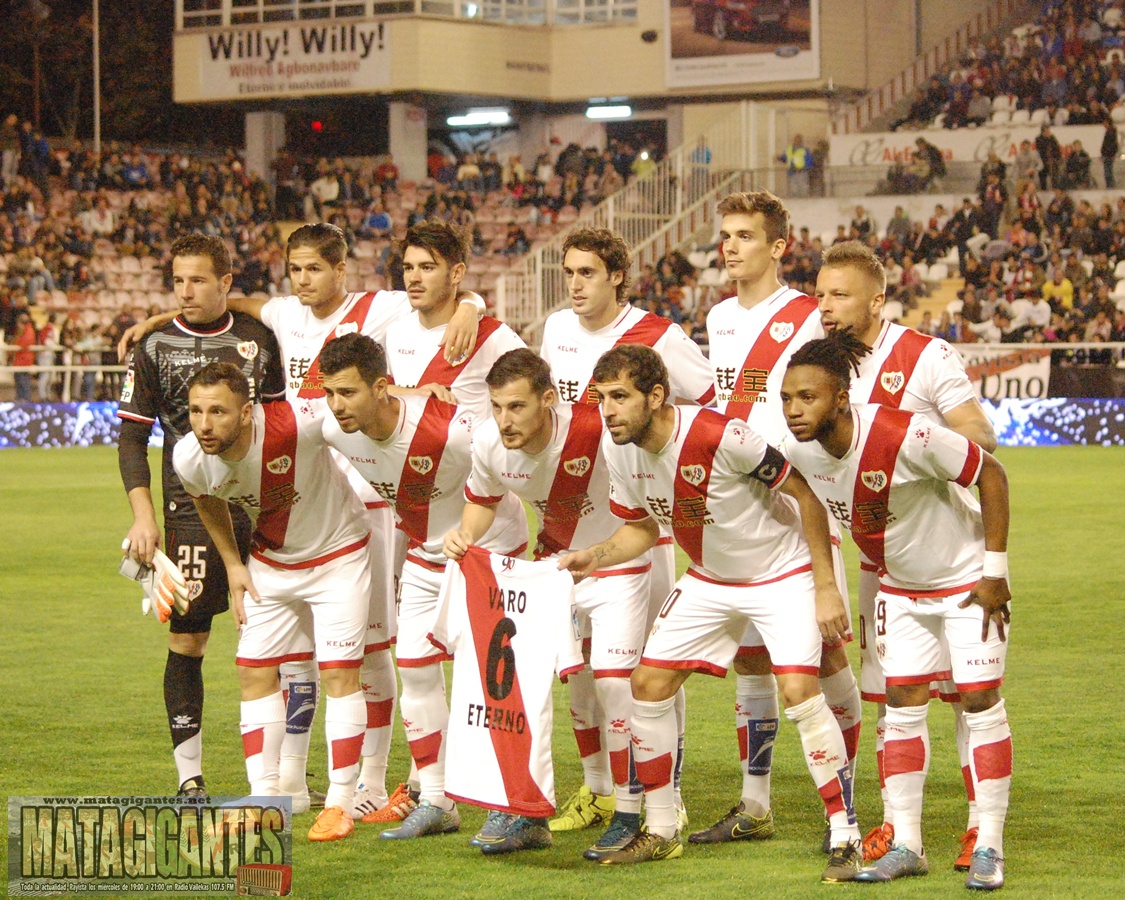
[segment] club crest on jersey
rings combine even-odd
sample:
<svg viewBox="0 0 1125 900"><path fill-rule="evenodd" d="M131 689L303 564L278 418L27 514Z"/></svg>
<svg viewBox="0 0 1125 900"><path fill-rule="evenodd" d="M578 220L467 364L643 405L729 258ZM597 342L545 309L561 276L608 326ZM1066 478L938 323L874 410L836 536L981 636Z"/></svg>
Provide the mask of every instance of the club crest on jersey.
<svg viewBox="0 0 1125 900"><path fill-rule="evenodd" d="M247 360L252 360L256 358L259 352L258 344L254 341L246 341L238 344L236 348L240 356Z"/></svg>
<svg viewBox="0 0 1125 900"><path fill-rule="evenodd" d="M431 456L409 456L408 463L413 470L421 475L427 475L432 469L434 464Z"/></svg>
<svg viewBox="0 0 1125 900"><path fill-rule="evenodd" d="M771 338L779 343L786 341L793 335L795 328L794 324L790 322L775 322L771 324L769 332Z"/></svg>
<svg viewBox="0 0 1125 900"><path fill-rule="evenodd" d="M292 465L292 458L288 455L283 455L267 462L267 467L268 471L275 475L282 475L289 471Z"/></svg>
<svg viewBox="0 0 1125 900"><path fill-rule="evenodd" d="M564 470L572 476L579 477L585 474L589 469L591 465L590 459L586 456L579 457L564 461L563 466Z"/></svg>
<svg viewBox="0 0 1125 900"><path fill-rule="evenodd" d="M345 335L358 332L359 327L357 322L343 322L338 325L335 330L335 335L337 338L345 336Z"/></svg>
<svg viewBox="0 0 1125 900"><path fill-rule="evenodd" d="M896 394L904 387L905 381L905 377L901 371L883 372L880 377L880 383L884 390L892 394Z"/></svg>
<svg viewBox="0 0 1125 900"><path fill-rule="evenodd" d="M683 479L694 486L697 486L703 482L706 476L706 470L703 465L695 464L697 465L683 466L680 467L680 473Z"/></svg>
<svg viewBox="0 0 1125 900"><path fill-rule="evenodd" d="M864 484L871 490L877 492L882 491L885 487L887 483L887 475L881 470L875 470L861 473L861 478Z"/></svg>

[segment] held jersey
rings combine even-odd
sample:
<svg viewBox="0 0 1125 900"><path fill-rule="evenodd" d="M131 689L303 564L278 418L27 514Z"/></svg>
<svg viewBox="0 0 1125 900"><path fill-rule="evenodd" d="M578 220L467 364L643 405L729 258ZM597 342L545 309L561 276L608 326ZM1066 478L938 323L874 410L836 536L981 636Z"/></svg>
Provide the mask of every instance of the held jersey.
<svg viewBox="0 0 1125 900"><path fill-rule="evenodd" d="M714 392L709 364L697 345L673 321L627 305L612 323L596 331L587 330L573 310L561 310L550 315L544 325L541 356L548 362L561 403L598 405L598 397L591 384L593 371L600 356L617 345L631 343L652 347L660 354L669 372L672 400L679 399L706 405L713 400Z"/></svg>
<svg viewBox="0 0 1125 900"><path fill-rule="evenodd" d="M214 323L193 326L179 317L145 337L135 350L122 388L118 418L150 425L159 418L164 434L162 461L163 504L167 521L188 519L198 523L194 506L182 486L173 468L173 451L178 441L190 433L187 383L199 369L211 362L226 362L236 365L249 380L252 401L280 399L284 391L278 346L273 336L261 323L246 315L227 312Z"/></svg>
<svg viewBox="0 0 1125 900"><path fill-rule="evenodd" d="M550 561L534 562L492 555L478 547L471 547L459 563L447 566L439 600L439 612L429 640L454 658L445 776L446 794L459 801L531 817L547 817L556 811L551 744L553 721L552 691L555 673L563 680L583 667L571 576Z"/></svg>
<svg viewBox="0 0 1125 900"><path fill-rule="evenodd" d="M375 440L360 432L344 434L333 416L323 418L323 436L333 448L340 452L395 512L399 528L406 534L411 552L430 564L445 566L446 558L442 552L445 534L459 526L465 501L464 489L471 467L470 447L474 416L465 409L432 398L409 396L398 398L399 420L392 434L385 440ZM526 523L520 503L512 497L481 542L484 547L507 553L526 543Z"/></svg>
<svg viewBox="0 0 1125 900"><path fill-rule="evenodd" d="M495 504L509 491L532 505L538 515L540 527L535 553L537 559L592 545L609 537L622 522L611 513L608 501L609 475L600 447L604 428L599 409L592 405L552 407L552 437L546 448L536 455L504 448L495 419L490 418L475 430L472 448L472 470L464 493L470 502Z"/></svg>
<svg viewBox="0 0 1125 900"><path fill-rule="evenodd" d="M902 589L943 590L964 585L966 590L981 577L985 550L982 519L979 510L950 485L967 488L976 482L982 467L983 452L976 444L921 415L870 404L853 407L854 434L851 448L841 460L829 455L817 441L801 443L790 437L780 448L803 475L833 518L850 531L863 554L874 563L884 584Z"/></svg>
<svg viewBox="0 0 1125 900"><path fill-rule="evenodd" d="M179 442L174 453L175 469L188 493L193 497L214 496L241 507L256 518L251 555L276 568L310 568L365 546L369 536L362 506L348 486L338 467L333 463L321 433L321 419L287 401L254 406L252 421L253 436L246 457L233 463L203 452L193 433Z"/></svg>
<svg viewBox="0 0 1125 900"><path fill-rule="evenodd" d="M780 392L786 366L793 353L810 340L824 337L816 300L789 288L782 288L749 310L740 304L737 297L731 297L717 304L708 314L709 357L714 374L717 408L726 415L744 420L768 442L775 445L788 433L780 403Z"/></svg>
<svg viewBox="0 0 1125 900"><path fill-rule="evenodd" d="M896 324L884 323L879 336L869 354L861 359L858 374L853 373L850 394L854 404L872 403L922 414L935 423L946 425L944 414L964 403L976 399L976 393L965 371L961 357L947 342Z"/></svg>
<svg viewBox="0 0 1125 900"><path fill-rule="evenodd" d="M274 332L283 355L287 399L306 398L323 398L322 380L316 360L324 345L335 338L350 333L360 333L384 344L388 328L394 320L410 312L408 295L400 290L347 294L344 303L327 318L319 319L295 296L273 297L261 309L262 322Z"/></svg>
<svg viewBox="0 0 1125 900"><path fill-rule="evenodd" d="M796 503L776 491L789 475L789 465L781 454L744 423L709 410L676 405L672 438L658 453L651 453L634 444L615 445L607 434L602 447L609 464L611 508L620 518L636 521L649 516L669 529L699 575L727 582L760 582L811 567L811 558L802 533Z"/></svg>
<svg viewBox="0 0 1125 900"><path fill-rule="evenodd" d="M395 384L409 389L434 382L448 388L455 394L458 405L470 411L479 424L491 418L491 404L485 377L497 359L505 352L526 346L520 337L506 325L491 316L484 316L479 322L476 342L466 360L455 366L447 362L441 345L447 326L443 325L428 329L423 326L417 313L413 312L392 324L387 333L386 346L389 371Z"/></svg>

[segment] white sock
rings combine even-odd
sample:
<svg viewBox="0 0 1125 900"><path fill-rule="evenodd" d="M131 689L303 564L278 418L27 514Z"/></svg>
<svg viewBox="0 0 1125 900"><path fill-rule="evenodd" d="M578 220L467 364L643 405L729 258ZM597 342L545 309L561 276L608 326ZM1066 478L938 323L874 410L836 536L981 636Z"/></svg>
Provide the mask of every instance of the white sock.
<svg viewBox="0 0 1125 900"><path fill-rule="evenodd" d="M896 844L901 843L920 856L923 851L921 824L924 788L930 759L930 749L927 720L928 704L915 707L888 707L886 711L886 729L884 749L884 763L888 800L892 809Z"/></svg>
<svg viewBox="0 0 1125 900"><path fill-rule="evenodd" d="M423 666L400 668L402 691L399 706L404 723L409 722L406 732L411 754L416 765L419 783L420 799L450 810L454 803L444 796L444 763L446 748L445 734L448 722L449 713L446 701L444 671L440 663Z"/></svg>
<svg viewBox="0 0 1125 900"><path fill-rule="evenodd" d="M326 807L339 807L350 810L354 801L354 790L359 771L359 763L366 722L366 705L361 691L342 697L327 697L325 714L325 730L328 753L328 765L329 787L325 803Z"/></svg>
<svg viewBox="0 0 1125 900"><path fill-rule="evenodd" d="M762 675L738 675L736 679L736 700L735 713L743 784L741 798L744 809L750 816L763 817L770 809L771 774L773 749L779 722L779 710L776 679L772 674Z"/></svg>
<svg viewBox="0 0 1125 900"><path fill-rule="evenodd" d="M362 752L363 757L359 783L364 789L373 793L374 802L380 807L387 801L386 774L393 724L393 717L397 684L394 668L389 651L379 651L365 656L360 672L360 679L366 707L366 729Z"/></svg>
<svg viewBox="0 0 1125 900"><path fill-rule="evenodd" d="M1011 734L1006 714L1005 702L1002 698L994 707L978 713L965 713L964 717L969 730L970 759L979 816L979 827L976 848L993 848L1003 857L1003 832L1009 800L1012 770L1012 747Z"/></svg>
<svg viewBox="0 0 1125 900"><path fill-rule="evenodd" d="M279 763L281 742L285 726L285 705L280 691L259 699L240 702L240 730L242 737L246 769L252 795L271 796L281 793L279 786Z"/></svg>
<svg viewBox="0 0 1125 900"><path fill-rule="evenodd" d="M586 669L569 677L568 684L572 724L582 763L584 784L595 794L605 796L613 793L613 782L609 754L608 741L604 735L604 715L597 702L597 693L592 672Z"/></svg>
<svg viewBox="0 0 1125 900"><path fill-rule="evenodd" d="M955 718L956 740L959 758L968 801L968 818L966 831L979 826L979 815L976 801L975 788L970 763L970 754L969 747L970 743L969 728L964 718L965 712L964 707L960 702L950 704Z"/></svg>
<svg viewBox="0 0 1125 900"><path fill-rule="evenodd" d="M645 787L645 818L647 830L661 837L672 838L677 831L672 778L676 741L676 727L673 698L654 702L634 700L633 741L635 763L638 777Z"/></svg>
<svg viewBox="0 0 1125 900"><path fill-rule="evenodd" d="M858 841L860 837L854 814L849 812L851 787L851 777L843 739L839 727L822 694L817 695L795 706L786 709L786 717L797 726L804 751L806 764L824 804L825 815L831 826L831 843L835 845L847 841Z"/></svg>
<svg viewBox="0 0 1125 900"><path fill-rule="evenodd" d="M306 781L307 763L311 732L319 694L319 670L315 660L284 663L279 667L279 675L286 706L286 724L281 747L280 779L283 792L289 794L304 794L308 790Z"/></svg>
<svg viewBox="0 0 1125 900"><path fill-rule="evenodd" d="M631 725L633 714L633 701L629 679L625 677L608 677L594 680L600 707L604 710L606 725L606 742L616 795L616 811L624 813L640 813L643 796L643 787L637 781L637 790L633 790L630 777L631 743Z"/></svg>

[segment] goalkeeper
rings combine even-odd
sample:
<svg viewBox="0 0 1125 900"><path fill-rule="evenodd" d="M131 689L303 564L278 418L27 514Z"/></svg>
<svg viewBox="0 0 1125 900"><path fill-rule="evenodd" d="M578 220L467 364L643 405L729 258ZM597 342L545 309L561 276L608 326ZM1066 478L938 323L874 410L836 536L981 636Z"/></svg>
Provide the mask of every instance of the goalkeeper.
<svg viewBox="0 0 1125 900"><path fill-rule="evenodd" d="M230 256L221 238L195 234L179 238L172 246L173 286L182 311L173 322L147 336L135 350L122 390L118 415L122 424L119 445L120 471L133 513L125 554L136 563L151 565L160 546L181 572L190 606L186 613L168 610L169 648L164 677L164 698L181 796L203 796L201 727L204 695L202 664L214 616L228 609L227 576L220 558L171 465L175 441L190 431L186 382L201 367L211 361L232 362L248 377L257 399L271 399L283 395L284 385L275 341L270 331L252 318L227 311L226 298L232 279ZM147 446L152 427L158 418L164 431L162 479L164 532L159 527L151 490ZM231 509L242 557L248 554L251 526L244 512Z"/></svg>

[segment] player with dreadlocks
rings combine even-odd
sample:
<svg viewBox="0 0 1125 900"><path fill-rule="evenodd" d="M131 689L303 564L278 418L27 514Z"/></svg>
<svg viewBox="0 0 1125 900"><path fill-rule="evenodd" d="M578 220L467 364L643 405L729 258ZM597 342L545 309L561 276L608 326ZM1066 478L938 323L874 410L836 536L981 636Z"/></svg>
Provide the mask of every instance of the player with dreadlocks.
<svg viewBox="0 0 1125 900"><path fill-rule="evenodd" d="M886 676L887 722L883 763L890 810L894 818L894 843L886 854L854 875L856 881L885 881L928 872L921 836L922 795L930 758L926 718L931 681L951 678L957 685L968 726L970 771L979 817L979 828L966 882L968 888L991 890L1003 886L1003 835L1012 771L1011 734L1000 689L1006 656L1010 593L1007 577L1008 485L1003 465L977 444L919 414L872 404L852 406L849 394L852 370L858 371L868 346L843 330L825 339L810 342L791 356L782 385L782 405L791 436L779 448L801 472L826 508L851 534L879 576L874 618L875 646ZM951 482L966 489L975 484L981 497L979 510Z"/></svg>

